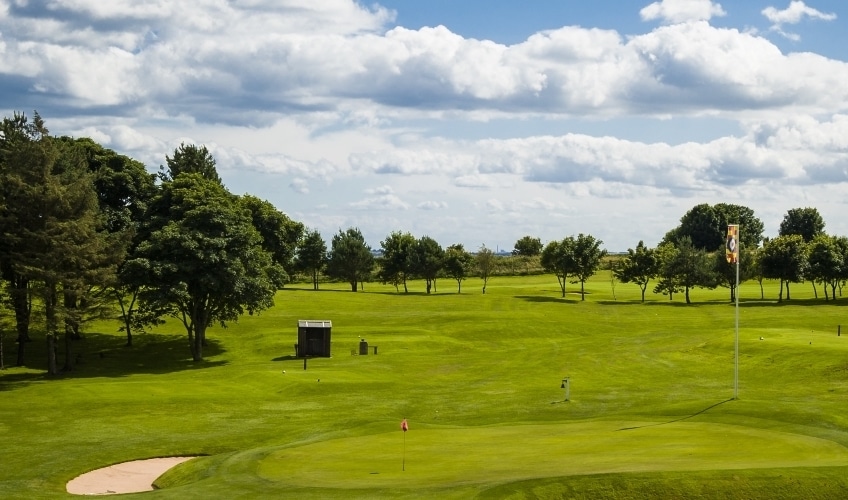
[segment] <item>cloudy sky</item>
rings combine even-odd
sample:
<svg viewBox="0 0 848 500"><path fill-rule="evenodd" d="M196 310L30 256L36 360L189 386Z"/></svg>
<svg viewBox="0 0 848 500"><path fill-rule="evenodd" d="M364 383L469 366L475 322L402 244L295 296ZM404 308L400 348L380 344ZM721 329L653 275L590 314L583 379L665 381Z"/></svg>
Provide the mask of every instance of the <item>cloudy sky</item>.
<svg viewBox="0 0 848 500"><path fill-rule="evenodd" d="M441 243L509 250L517 239L527 234L548 241L586 232L600 239L609 251L627 250L641 240L652 246L696 203L738 203L752 208L773 237L787 209L817 207L830 234L848 235L848 3L843 0L658 0L533 0L450 0L357 2L353 0L0 0L0 113L39 111L53 134L91 137L106 146L142 161L154 172L182 141L207 145L217 160L219 173L232 192L255 194L329 238L340 229L358 226L374 248L394 229L433 237Z"/></svg>

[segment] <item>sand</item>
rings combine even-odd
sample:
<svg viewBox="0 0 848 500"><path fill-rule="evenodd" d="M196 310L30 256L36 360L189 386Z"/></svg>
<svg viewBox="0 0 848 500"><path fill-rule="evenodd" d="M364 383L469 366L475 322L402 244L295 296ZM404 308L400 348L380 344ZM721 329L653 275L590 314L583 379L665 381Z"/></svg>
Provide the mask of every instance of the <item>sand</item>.
<svg viewBox="0 0 848 500"><path fill-rule="evenodd" d="M195 457L166 457L126 462L95 470L83 474L68 482L67 491L72 494L83 495L103 495L152 491L154 481L169 469Z"/></svg>

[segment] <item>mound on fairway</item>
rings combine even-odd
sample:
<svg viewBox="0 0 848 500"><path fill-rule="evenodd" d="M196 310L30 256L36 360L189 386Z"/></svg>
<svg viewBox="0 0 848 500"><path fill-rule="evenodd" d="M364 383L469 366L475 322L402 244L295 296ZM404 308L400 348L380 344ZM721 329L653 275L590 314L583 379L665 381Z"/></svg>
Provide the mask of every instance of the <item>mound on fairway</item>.
<svg viewBox="0 0 848 500"><path fill-rule="evenodd" d="M416 488L434 484L449 485L513 481L523 479L617 472L678 471L789 467L848 466L848 448L831 441L797 434L715 423L683 422L664 424L644 422L602 422L538 425L522 425L470 428L433 428L410 431L405 436L400 432L332 440L273 452L259 463L257 472L264 479L299 487L320 486L331 488Z"/></svg>

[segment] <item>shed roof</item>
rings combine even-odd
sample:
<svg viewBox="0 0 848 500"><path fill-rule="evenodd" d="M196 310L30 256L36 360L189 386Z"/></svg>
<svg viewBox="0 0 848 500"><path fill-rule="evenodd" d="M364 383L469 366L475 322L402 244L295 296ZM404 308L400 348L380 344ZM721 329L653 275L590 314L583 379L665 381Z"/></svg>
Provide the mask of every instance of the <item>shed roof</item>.
<svg viewBox="0 0 848 500"><path fill-rule="evenodd" d="M303 327L308 328L331 328L333 323L329 320L298 320L298 326L299 328Z"/></svg>

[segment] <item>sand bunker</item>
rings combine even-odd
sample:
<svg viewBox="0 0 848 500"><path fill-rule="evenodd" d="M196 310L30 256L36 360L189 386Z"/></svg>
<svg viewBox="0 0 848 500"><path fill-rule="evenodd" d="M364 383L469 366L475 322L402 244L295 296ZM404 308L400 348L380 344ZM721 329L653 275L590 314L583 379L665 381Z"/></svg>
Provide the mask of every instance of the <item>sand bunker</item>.
<svg viewBox="0 0 848 500"><path fill-rule="evenodd" d="M102 495L153 491L153 482L170 468L195 457L167 457L127 462L91 471L75 478L67 483L67 491L72 494L83 495Z"/></svg>

